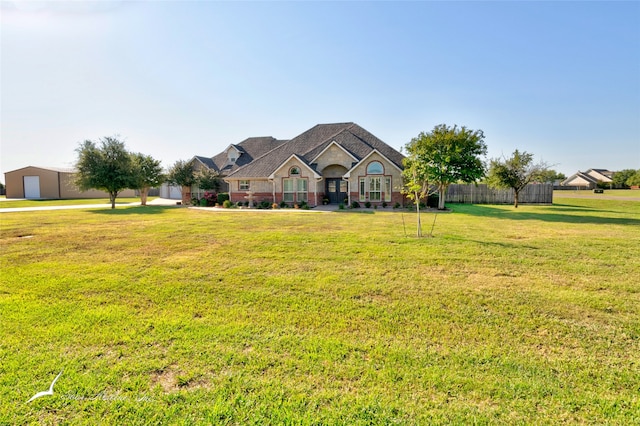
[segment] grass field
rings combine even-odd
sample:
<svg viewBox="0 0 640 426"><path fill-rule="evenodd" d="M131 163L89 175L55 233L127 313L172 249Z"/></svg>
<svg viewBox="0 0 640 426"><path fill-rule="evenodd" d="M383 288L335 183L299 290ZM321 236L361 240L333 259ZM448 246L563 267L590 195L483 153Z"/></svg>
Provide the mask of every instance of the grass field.
<svg viewBox="0 0 640 426"><path fill-rule="evenodd" d="M0 214L0 424L459 424L640 424L640 201L556 198L554 206L490 206L451 205L453 212L438 214L432 238L415 239L415 214L378 210L374 212L210 211L170 207L120 207L114 210L74 210ZM36 392L45 390L62 369L53 394L25 403ZM435 216L427 213L422 217L428 232Z"/></svg>
<svg viewBox="0 0 640 426"><path fill-rule="evenodd" d="M615 197L636 198L640 198L640 190L620 189L604 189L602 193L596 193L592 190L554 190L554 199L573 196L583 196L592 198L597 199L606 198L611 196Z"/></svg>
<svg viewBox="0 0 640 426"><path fill-rule="evenodd" d="M110 201L107 197L102 199L54 199L50 200L46 199L39 200L29 199L9 199L1 200L0 205L0 209L7 208L38 207L59 206L98 204L110 204ZM136 197L124 197L120 198L116 198L116 205L120 204L139 203L141 198ZM149 197L148 200L149 201L157 197Z"/></svg>

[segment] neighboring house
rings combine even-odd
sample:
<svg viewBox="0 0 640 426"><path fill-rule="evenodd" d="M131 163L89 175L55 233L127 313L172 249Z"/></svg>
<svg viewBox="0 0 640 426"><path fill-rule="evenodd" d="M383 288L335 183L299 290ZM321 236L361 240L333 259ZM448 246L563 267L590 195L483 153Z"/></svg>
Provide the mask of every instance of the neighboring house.
<svg viewBox="0 0 640 426"><path fill-rule="evenodd" d="M336 123L332 124L319 124L290 140L281 142L260 156L252 155L249 162L244 162L236 168L232 167L224 179L228 184L231 202L245 201L249 198L258 202L267 200L272 203L285 202L291 204L305 202L312 206L327 202L332 204L358 202L363 203L368 201L375 204L403 202L402 187L402 165L403 155L355 123ZM232 145L216 157L231 160ZM237 162L243 157L238 150Z"/></svg>
<svg viewBox="0 0 640 426"><path fill-rule="evenodd" d="M560 183L561 186L575 187L579 188L592 189L596 188L599 183L612 184L612 180L613 172L605 169L595 169L591 168L585 172L578 172L572 175Z"/></svg>
<svg viewBox="0 0 640 426"><path fill-rule="evenodd" d="M30 166L23 168L11 171L5 173L6 191L6 198L51 199L92 198L109 198L109 193L96 190L80 191L74 183L75 173L74 169L52 168L48 168ZM135 190L127 190L121 192L119 196L132 197L136 196Z"/></svg>

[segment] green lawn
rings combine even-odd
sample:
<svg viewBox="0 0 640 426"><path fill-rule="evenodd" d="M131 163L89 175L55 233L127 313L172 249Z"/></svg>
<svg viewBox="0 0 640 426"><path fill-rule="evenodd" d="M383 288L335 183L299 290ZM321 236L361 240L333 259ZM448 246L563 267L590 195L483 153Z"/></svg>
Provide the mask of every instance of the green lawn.
<svg viewBox="0 0 640 426"><path fill-rule="evenodd" d="M602 193L596 193L592 190L554 190L554 199L578 195L583 196L593 197L595 199L612 196L617 197L623 197L640 198L640 190L622 189L604 189Z"/></svg>
<svg viewBox="0 0 640 426"><path fill-rule="evenodd" d="M37 207L56 206L80 205L89 204L110 204L110 200L106 197L101 199L63 199L45 200L47 199L39 200L13 200L11 199L0 201L0 209L7 208ZM123 197L121 198L116 198L116 204L140 203L140 198L136 197ZM148 200L149 202L157 197L149 197Z"/></svg>
<svg viewBox="0 0 640 426"><path fill-rule="evenodd" d="M438 214L433 238L415 239L415 214L380 210L361 215L354 211L320 212L209 211L166 207L121 207L114 209L0 214L0 424L376 424L640 424L640 201L556 198L554 206L521 206L451 205L453 212ZM56 375L64 369L53 394L25 404L35 392L46 390ZM423 218L427 232L435 216L426 213Z"/></svg>

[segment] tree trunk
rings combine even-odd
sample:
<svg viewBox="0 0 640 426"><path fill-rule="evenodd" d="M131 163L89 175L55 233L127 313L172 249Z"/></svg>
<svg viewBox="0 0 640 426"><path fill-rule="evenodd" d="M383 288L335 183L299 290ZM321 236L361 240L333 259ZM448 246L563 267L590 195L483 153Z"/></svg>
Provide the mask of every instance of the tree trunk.
<svg viewBox="0 0 640 426"><path fill-rule="evenodd" d="M517 208L518 206L518 200L519 192L517 189L514 194L514 208Z"/></svg>
<svg viewBox="0 0 640 426"><path fill-rule="evenodd" d="M110 197L111 207L113 209L115 209L115 202L117 194L118 193L110 193Z"/></svg>
<svg viewBox="0 0 640 426"><path fill-rule="evenodd" d="M191 202L191 187L189 186L183 186L182 189L182 204L185 205L189 205Z"/></svg>
<svg viewBox="0 0 640 426"><path fill-rule="evenodd" d="M420 202L418 197L417 200L416 204L417 218L417 237L422 237L421 221L420 210Z"/></svg>
<svg viewBox="0 0 640 426"><path fill-rule="evenodd" d="M140 188L140 194L141 204L142 206L146 206L148 193L149 189L148 187L143 187L145 188Z"/></svg>
<svg viewBox="0 0 640 426"><path fill-rule="evenodd" d="M439 188L439 194L438 209L440 210L444 210L445 208L445 199L447 187L446 185L440 185Z"/></svg>

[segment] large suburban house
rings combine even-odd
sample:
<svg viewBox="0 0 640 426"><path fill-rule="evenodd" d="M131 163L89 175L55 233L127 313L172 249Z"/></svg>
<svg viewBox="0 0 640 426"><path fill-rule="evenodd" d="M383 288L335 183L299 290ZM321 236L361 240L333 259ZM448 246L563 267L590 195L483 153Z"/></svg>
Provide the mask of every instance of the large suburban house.
<svg viewBox="0 0 640 426"><path fill-rule="evenodd" d="M250 138L238 144L231 145L223 152L211 158L195 156L193 160L194 168L207 167L219 172L226 184L232 202L252 200L259 202L298 204L304 202L312 206L327 203L369 202L373 205L402 202L402 165L403 155L355 123L318 124L290 140L278 140L270 137Z"/></svg>
<svg viewBox="0 0 640 426"><path fill-rule="evenodd" d="M560 183L561 186L582 188L589 189L594 189L600 183L612 185L613 172L605 169L596 169L592 168L583 173L579 171L566 179Z"/></svg>

